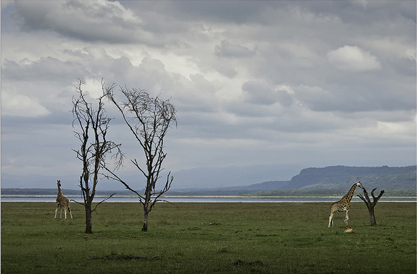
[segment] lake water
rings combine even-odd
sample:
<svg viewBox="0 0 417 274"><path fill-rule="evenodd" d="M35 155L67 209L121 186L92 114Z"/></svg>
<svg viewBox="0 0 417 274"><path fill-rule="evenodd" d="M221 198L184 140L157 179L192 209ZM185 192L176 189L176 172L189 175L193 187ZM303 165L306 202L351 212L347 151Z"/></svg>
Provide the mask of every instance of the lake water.
<svg viewBox="0 0 417 274"><path fill-rule="evenodd" d="M189 202L206 203L220 203L224 202L231 203L246 203L269 202L273 203L294 202L298 203L303 202L332 202L337 201L342 197L309 196L311 197L301 196L280 196L270 197L248 196L166 196L160 198L160 201L167 201L173 203ZM56 196L54 195L1 195L1 202L56 202ZM416 197L381 197L380 202L416 202ZM139 202L138 198L131 196L114 196L105 202ZM79 202L83 201L82 197L78 196L66 196L70 200L74 200ZM95 202L99 202L108 197L104 196L96 196L94 200ZM353 197L352 202L363 202L359 197Z"/></svg>

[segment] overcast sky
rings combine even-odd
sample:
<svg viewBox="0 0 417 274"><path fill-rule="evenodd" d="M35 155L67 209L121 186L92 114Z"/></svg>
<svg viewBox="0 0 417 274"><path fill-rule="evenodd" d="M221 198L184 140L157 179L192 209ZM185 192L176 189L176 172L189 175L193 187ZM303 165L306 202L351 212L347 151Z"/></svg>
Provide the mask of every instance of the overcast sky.
<svg viewBox="0 0 417 274"><path fill-rule="evenodd" d="M72 100L78 79L85 81L84 88L93 99L101 94L101 78L109 85L113 83L124 86L144 89L171 101L177 109L179 127L171 129L166 138L167 156L164 167L172 172L191 168L266 165L294 165L306 167L319 167L331 165L372 166L403 166L416 164L416 1L109 1L105 0L3 1L1 18L2 52L2 174L38 176L80 176L81 166L72 149L78 149L79 144L73 133ZM109 113L115 115L110 128L113 140L122 143L128 158L138 157L139 146L108 103ZM37 187L28 180L27 187ZM133 169L127 162L126 172Z"/></svg>

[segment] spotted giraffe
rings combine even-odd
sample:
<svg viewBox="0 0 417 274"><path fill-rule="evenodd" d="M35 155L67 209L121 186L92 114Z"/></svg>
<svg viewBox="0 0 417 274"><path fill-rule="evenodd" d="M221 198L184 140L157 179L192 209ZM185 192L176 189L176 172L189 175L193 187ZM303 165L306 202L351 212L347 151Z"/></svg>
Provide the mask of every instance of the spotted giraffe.
<svg viewBox="0 0 417 274"><path fill-rule="evenodd" d="M57 182L58 190L58 192L56 202L55 218L56 220L56 217L58 209L60 209L60 218L62 218L62 209L64 209L64 212L65 218L66 220L67 212L67 208L70 214L72 220L72 217L73 219L69 204L69 200L62 194L61 189L61 184L59 179Z"/></svg>
<svg viewBox="0 0 417 274"><path fill-rule="evenodd" d="M357 182L351 187L349 191L340 201L336 202L331 205L331 210L329 218L329 223L328 227L334 226L333 225L333 218L335 213L339 211L340 212L341 212L345 211L346 213L345 223L348 223L349 219L349 215L348 215L350 208L350 202L353 196L355 190L358 186L363 189L363 185L359 182Z"/></svg>

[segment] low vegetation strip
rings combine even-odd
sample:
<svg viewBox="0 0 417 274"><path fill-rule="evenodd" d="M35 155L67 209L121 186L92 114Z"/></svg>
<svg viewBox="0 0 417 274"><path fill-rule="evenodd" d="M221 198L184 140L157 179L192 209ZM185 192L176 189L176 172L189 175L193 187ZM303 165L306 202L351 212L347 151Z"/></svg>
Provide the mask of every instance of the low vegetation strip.
<svg viewBox="0 0 417 274"><path fill-rule="evenodd" d="M416 203L387 203L380 201L375 208L375 214L378 221L377 226L370 226L368 211L364 203L353 203L350 214L353 233L345 233L344 213L336 213L333 228L327 228L330 204L322 203L181 203L176 206L160 203L151 214L148 232L141 232L142 211L137 203L103 203L93 217L93 234L84 234L85 214L81 205L72 204L73 219L53 219L55 203L2 203L1 273L219 273L416 273Z"/></svg>
<svg viewBox="0 0 417 274"><path fill-rule="evenodd" d="M336 197L346 195L346 189L331 189L325 190L321 189L319 190L280 190L262 191L240 190L213 190L191 191L171 191L161 197L206 197L210 196L212 197L221 196L238 197L242 196L249 197ZM50 197L55 198L57 194L57 189L28 189L2 188L1 193L2 197L6 198L11 197ZM416 198L417 192L414 188L414 190L386 190L383 197L407 197ZM97 191L96 197L101 198L106 198L115 193L114 197L137 197L137 196L127 191L115 191ZM81 194L79 190L69 190L67 189L63 191L67 196L76 197L81 197ZM383 189L377 188L378 191Z"/></svg>

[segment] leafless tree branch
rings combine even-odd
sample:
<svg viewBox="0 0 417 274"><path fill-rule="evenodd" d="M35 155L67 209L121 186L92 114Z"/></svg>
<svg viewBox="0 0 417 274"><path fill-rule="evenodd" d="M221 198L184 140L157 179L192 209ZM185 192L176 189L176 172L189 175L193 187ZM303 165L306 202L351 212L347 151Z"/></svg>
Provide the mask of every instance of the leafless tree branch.
<svg viewBox="0 0 417 274"><path fill-rule="evenodd" d="M76 96L73 97L73 107L72 111L74 118L72 125L75 128L74 135L81 143L80 148L72 150L76 153L76 158L82 162L82 173L80 177L80 186L83 196L84 204L86 212L86 233L92 233L91 214L99 205L107 199L102 201L92 210L91 206L95 195L96 189L99 179L98 177L101 169L107 165L106 157L109 153L115 162L117 167L121 167L124 156L121 150L121 144L117 144L112 141L107 139L107 135L111 118L107 117L103 102L106 97L104 94L97 99L97 107L94 109L92 104L87 101L86 94L81 87L84 83L80 79L76 89ZM102 82L102 89L104 86L104 82Z"/></svg>
<svg viewBox="0 0 417 274"><path fill-rule="evenodd" d="M97 207L101 204L107 200L111 198L116 194L114 193L112 194L108 197L105 199L104 199L97 204L92 211L92 212L96 211Z"/></svg>
<svg viewBox="0 0 417 274"><path fill-rule="evenodd" d="M152 98L145 90L137 89L129 89L126 87L119 87L119 91L123 96L125 102L119 102L115 97L114 90L116 86L114 84L104 90L104 93L120 112L124 121L135 138L138 142L144 154L147 163L143 166L135 159L130 160L134 165L146 179L145 193L140 194L120 178L113 172L109 172L112 178L117 180L123 184L127 189L135 193L139 197L144 210L144 223L142 231L147 231L148 215L160 197L170 189L173 179L169 172L164 186L159 192L155 192L156 184L163 169L162 165L167 155L164 151L164 139L168 131L173 124L177 125L177 120L175 107L167 100L160 99L159 96Z"/></svg>

